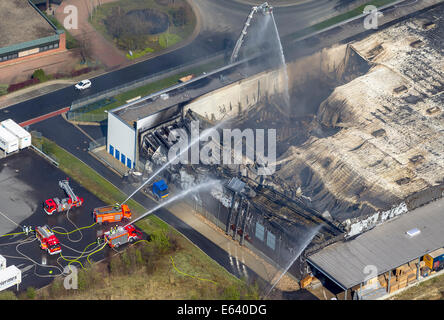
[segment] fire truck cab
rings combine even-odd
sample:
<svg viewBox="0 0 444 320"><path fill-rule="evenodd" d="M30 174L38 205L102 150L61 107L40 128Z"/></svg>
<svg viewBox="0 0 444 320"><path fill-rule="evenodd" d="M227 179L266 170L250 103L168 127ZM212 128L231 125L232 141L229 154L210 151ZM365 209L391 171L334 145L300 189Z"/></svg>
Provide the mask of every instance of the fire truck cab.
<svg viewBox="0 0 444 320"><path fill-rule="evenodd" d="M56 238L54 234L47 225L45 225L41 227L36 227L35 230L36 237L40 242L40 246L42 250L45 250L51 255L57 254L61 252L61 248L59 240Z"/></svg>
<svg viewBox="0 0 444 320"><path fill-rule="evenodd" d="M108 244L111 248L118 247L123 244L134 242L135 240L142 239L142 233L133 226L129 225L124 227L120 226L113 228L109 231L104 233L104 239Z"/></svg>

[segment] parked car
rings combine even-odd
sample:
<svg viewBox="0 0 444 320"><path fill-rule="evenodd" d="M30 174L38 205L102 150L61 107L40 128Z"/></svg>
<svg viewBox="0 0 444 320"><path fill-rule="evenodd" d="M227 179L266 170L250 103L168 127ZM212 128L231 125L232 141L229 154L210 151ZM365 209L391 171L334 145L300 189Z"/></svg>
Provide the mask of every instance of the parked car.
<svg viewBox="0 0 444 320"><path fill-rule="evenodd" d="M91 81L87 79L81 81L75 85L75 88L79 90L87 89L87 88L91 87Z"/></svg>

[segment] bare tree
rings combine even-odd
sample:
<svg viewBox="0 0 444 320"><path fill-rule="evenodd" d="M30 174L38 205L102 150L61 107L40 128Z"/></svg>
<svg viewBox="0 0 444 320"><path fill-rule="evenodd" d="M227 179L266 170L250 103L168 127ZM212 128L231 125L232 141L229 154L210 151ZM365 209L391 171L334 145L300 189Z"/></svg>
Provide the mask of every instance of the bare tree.
<svg viewBox="0 0 444 320"><path fill-rule="evenodd" d="M82 58L82 61L85 62L92 56L92 52L91 43L87 34L83 34L82 37L79 42L79 46L80 54Z"/></svg>

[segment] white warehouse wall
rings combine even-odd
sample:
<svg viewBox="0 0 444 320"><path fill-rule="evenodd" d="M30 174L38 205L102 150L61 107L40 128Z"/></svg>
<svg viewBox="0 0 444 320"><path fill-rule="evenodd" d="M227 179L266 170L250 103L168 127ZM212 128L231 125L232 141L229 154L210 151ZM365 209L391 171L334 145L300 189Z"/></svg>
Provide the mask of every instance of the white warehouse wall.
<svg viewBox="0 0 444 320"><path fill-rule="evenodd" d="M262 72L246 79L241 80L234 83L208 93L196 99L185 106L184 114L190 109L211 121L218 121L233 117L257 104L260 98L270 95L284 92L285 88L285 75L282 68L277 70Z"/></svg>
<svg viewBox="0 0 444 320"><path fill-rule="evenodd" d="M115 158L119 157L118 161L124 162L127 167L134 168L134 163L136 159L136 138L135 129L130 127L130 126L114 114L108 111L108 124L107 145L107 149L108 153L112 154ZM121 157L123 153L124 158Z"/></svg>

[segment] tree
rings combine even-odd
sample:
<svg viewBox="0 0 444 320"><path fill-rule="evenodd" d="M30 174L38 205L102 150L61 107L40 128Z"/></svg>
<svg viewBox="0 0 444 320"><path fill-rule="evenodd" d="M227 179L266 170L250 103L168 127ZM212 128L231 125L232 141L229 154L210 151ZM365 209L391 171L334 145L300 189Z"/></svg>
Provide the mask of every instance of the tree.
<svg viewBox="0 0 444 320"><path fill-rule="evenodd" d="M91 58L92 52L91 44L86 34L84 34L79 42L79 44L80 54L82 58L82 61L85 62L90 58Z"/></svg>
<svg viewBox="0 0 444 320"><path fill-rule="evenodd" d="M180 7L172 13L173 23L176 27L180 27L185 25L186 23L187 15L186 10L183 6Z"/></svg>

